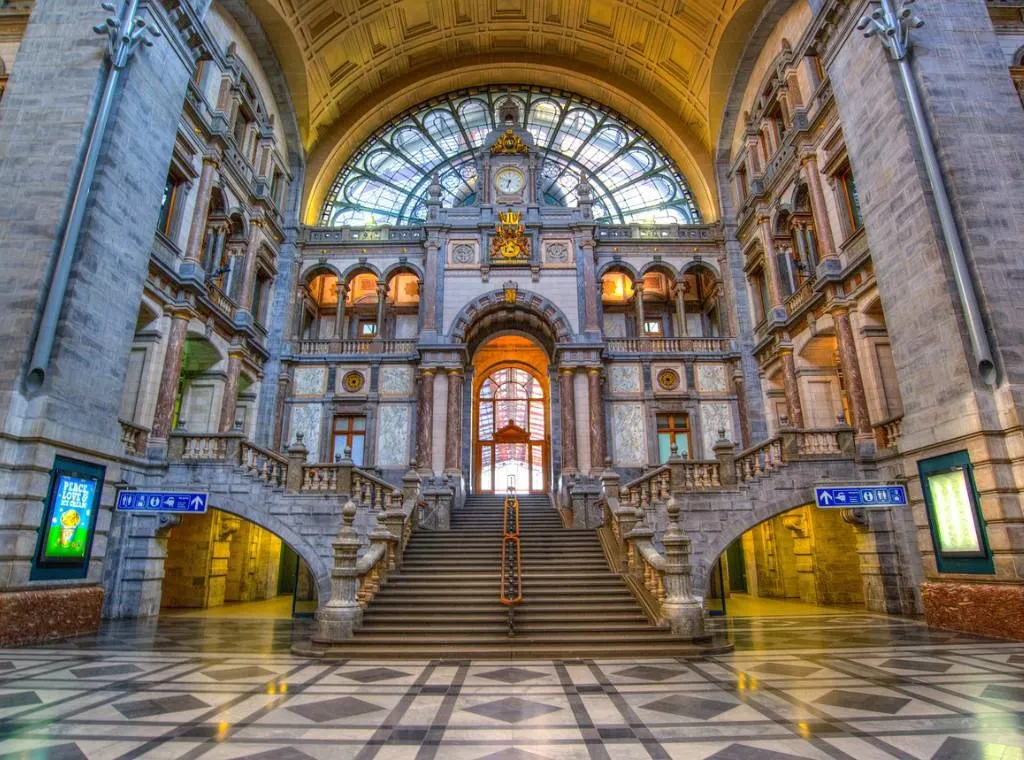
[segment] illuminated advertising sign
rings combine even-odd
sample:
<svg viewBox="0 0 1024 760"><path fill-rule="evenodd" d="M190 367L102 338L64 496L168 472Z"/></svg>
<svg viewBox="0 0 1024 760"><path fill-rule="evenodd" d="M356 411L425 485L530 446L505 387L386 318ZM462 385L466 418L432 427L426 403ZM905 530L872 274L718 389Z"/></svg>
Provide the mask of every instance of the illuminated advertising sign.
<svg viewBox="0 0 1024 760"><path fill-rule="evenodd" d="M965 451L920 461L918 465L938 570L942 572L967 573L993 573L994 569L969 458Z"/></svg>
<svg viewBox="0 0 1024 760"><path fill-rule="evenodd" d="M106 468L62 457L56 457L38 542L31 579L75 578L86 576Z"/></svg>

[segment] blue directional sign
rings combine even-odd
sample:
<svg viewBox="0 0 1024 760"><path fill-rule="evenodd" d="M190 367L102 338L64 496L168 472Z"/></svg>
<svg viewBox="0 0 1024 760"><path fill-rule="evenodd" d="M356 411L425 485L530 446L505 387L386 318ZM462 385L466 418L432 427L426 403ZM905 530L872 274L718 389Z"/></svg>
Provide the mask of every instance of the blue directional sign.
<svg viewBox="0 0 1024 760"><path fill-rule="evenodd" d="M880 508L896 506L906 506L908 502L906 489L903 485L881 484L859 486L815 487L816 504L820 508Z"/></svg>
<svg viewBox="0 0 1024 760"><path fill-rule="evenodd" d="M161 492L139 491L121 491L118 495L116 506L117 511L177 513L205 513L207 508L208 493L199 492Z"/></svg>

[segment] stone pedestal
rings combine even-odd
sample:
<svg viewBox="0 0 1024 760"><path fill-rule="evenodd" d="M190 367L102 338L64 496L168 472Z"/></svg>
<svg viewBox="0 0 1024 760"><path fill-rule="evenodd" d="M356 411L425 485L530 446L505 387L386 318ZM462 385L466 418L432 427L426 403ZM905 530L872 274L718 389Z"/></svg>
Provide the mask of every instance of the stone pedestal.
<svg viewBox="0 0 1024 760"><path fill-rule="evenodd" d="M358 582L357 557L361 542L353 525L357 510L355 504L350 500L345 505L342 513L343 525L336 539L332 544L334 551L334 566L331 572L331 598L317 610L313 642L319 644L332 644L350 639L362 623L362 609L357 602Z"/></svg>

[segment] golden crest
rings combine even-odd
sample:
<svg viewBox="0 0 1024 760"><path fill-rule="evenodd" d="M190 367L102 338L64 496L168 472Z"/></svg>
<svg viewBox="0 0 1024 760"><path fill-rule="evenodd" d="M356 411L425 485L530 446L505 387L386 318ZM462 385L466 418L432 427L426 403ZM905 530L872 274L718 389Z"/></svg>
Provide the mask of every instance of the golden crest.
<svg viewBox="0 0 1024 760"><path fill-rule="evenodd" d="M521 221L522 217L522 212L505 211L498 214L498 222L496 226L496 235L491 244L491 257L492 263L518 263L525 262L529 255L529 242L525 235L525 228Z"/></svg>
<svg viewBox="0 0 1024 760"><path fill-rule="evenodd" d="M505 131L491 147L491 154L505 154L512 155L529 153L529 149L521 137L515 134L511 127Z"/></svg>

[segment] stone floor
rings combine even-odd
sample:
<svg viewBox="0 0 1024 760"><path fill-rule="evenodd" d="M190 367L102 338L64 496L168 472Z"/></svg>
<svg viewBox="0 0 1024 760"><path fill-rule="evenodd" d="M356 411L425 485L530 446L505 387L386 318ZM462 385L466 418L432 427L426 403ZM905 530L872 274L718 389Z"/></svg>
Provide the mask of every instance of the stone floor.
<svg viewBox="0 0 1024 760"><path fill-rule="evenodd" d="M1024 644L990 641L929 630L910 620L841 613L787 618L732 618L714 623L736 641L736 653L694 661L629 659L504 662L318 662L289 656L290 642L308 634L309 622L170 618L155 626L111 625L98 634L43 648L0 650L0 758L253 758L468 759L671 758L735 760L922 758L933 760L1024 760Z"/></svg>

